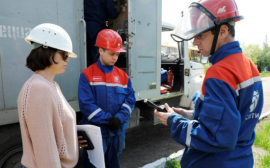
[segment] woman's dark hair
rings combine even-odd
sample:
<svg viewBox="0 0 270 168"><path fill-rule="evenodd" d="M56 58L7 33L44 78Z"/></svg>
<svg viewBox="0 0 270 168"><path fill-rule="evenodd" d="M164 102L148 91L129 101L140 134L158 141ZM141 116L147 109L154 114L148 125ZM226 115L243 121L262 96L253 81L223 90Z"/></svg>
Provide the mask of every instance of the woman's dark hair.
<svg viewBox="0 0 270 168"><path fill-rule="evenodd" d="M55 54L57 51L58 50L53 48L47 47L49 48L43 48L43 46L37 48L32 50L28 56L26 60L26 67L27 67L33 71L35 72L35 71L39 70L43 70L47 67L51 66L52 64L51 60L56 64L57 64L54 59Z"/></svg>

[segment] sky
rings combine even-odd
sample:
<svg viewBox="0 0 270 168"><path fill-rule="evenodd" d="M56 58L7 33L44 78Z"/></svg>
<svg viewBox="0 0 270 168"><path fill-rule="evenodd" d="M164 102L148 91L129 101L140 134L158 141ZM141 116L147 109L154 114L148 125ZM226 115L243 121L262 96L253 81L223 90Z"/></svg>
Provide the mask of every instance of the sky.
<svg viewBox="0 0 270 168"><path fill-rule="evenodd" d="M257 44L262 47L263 42L266 42L266 35L268 44L270 43L270 12L269 8L270 4L270 1L266 0L236 0L236 1L240 15L244 16L244 20L242 20L236 23L236 34L235 39L246 45L251 44ZM162 0L162 21L177 25L181 16L181 11L187 10L191 2L195 2L198 0Z"/></svg>

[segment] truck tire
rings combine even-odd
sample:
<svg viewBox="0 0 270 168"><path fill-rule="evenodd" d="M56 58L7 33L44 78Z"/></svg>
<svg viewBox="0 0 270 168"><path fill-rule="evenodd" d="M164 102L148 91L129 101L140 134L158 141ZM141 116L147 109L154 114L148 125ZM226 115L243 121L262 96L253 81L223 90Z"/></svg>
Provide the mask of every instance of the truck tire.
<svg viewBox="0 0 270 168"><path fill-rule="evenodd" d="M21 168L22 164L21 166L22 148L22 143L20 129L19 124L10 124L12 125L8 125L2 126L0 128L0 138L1 136L0 143L0 168Z"/></svg>

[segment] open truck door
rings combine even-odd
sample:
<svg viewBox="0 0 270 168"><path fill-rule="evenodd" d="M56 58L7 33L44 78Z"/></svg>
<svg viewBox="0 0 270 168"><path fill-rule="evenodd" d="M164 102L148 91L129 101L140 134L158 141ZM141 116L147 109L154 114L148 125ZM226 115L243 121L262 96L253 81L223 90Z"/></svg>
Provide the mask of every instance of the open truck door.
<svg viewBox="0 0 270 168"><path fill-rule="evenodd" d="M137 94L139 93L142 98L148 98L159 97L160 93L160 74L161 66L160 68L161 56L161 16L161 0L128 0L128 36L129 34L128 41L128 47L129 69L128 74L130 75L134 89L136 92L136 99L138 100Z"/></svg>

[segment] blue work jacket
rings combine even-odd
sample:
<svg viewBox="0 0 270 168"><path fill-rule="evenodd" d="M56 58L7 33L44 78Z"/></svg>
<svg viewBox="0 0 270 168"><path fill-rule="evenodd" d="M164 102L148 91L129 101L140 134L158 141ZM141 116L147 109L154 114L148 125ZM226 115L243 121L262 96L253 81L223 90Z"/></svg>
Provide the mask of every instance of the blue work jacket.
<svg viewBox="0 0 270 168"><path fill-rule="evenodd" d="M90 66L81 73L79 81L78 92L78 96L80 109L83 115L83 119L82 124L92 124L100 127L103 137L119 135L124 134L128 124L132 110L133 110L136 102L135 96L130 79L126 73L122 70L114 66L106 66L101 64L99 58L98 61ZM115 116L119 118L122 124L122 127L115 131L110 131L107 127L108 122L107 119L113 116Z"/></svg>
<svg viewBox="0 0 270 168"><path fill-rule="evenodd" d="M213 65L208 69L200 92L196 92L193 98L195 105L193 120L189 120L175 113L169 116L168 121L172 136L179 143L186 146L181 162L181 168L253 168L253 163L252 146L255 137L254 128L260 116L263 106L263 91L261 78L257 69L250 59L243 54L238 41L223 45L208 59Z"/></svg>

